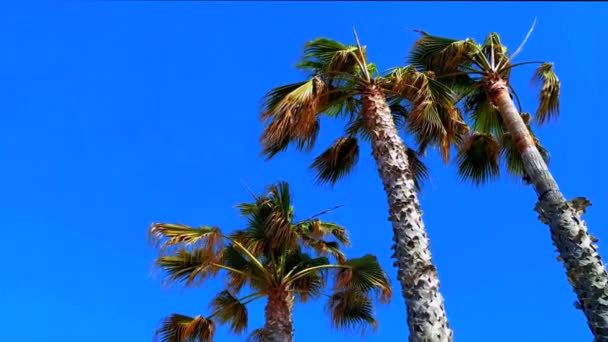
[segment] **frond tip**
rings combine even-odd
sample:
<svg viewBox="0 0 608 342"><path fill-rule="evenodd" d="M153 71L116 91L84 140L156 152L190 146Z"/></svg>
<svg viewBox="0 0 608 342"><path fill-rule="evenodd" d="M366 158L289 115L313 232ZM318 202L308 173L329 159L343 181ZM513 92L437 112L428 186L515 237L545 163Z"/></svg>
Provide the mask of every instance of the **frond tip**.
<svg viewBox="0 0 608 342"><path fill-rule="evenodd" d="M559 106L560 82L556 74L552 63L544 63L537 68L533 76L532 82L542 85L538 96L539 104L535 117L537 123L542 124L550 120L559 116Z"/></svg>
<svg viewBox="0 0 608 342"><path fill-rule="evenodd" d="M332 185L336 183L341 178L345 176L352 171L358 160L359 156L359 148L357 139L353 137L341 137L336 140L328 149L315 159L310 168L317 172L317 181L320 183L328 183Z"/></svg>

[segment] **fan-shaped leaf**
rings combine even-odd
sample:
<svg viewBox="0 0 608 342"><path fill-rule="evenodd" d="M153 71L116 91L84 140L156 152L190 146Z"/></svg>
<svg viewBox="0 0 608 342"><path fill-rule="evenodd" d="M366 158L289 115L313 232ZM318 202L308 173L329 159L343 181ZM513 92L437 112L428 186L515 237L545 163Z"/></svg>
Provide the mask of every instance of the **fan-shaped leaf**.
<svg viewBox="0 0 608 342"><path fill-rule="evenodd" d="M248 314L246 306L242 303L228 291L225 290L218 293L211 303L211 307L215 312L214 317L217 317L217 321L223 324L229 323L231 331L239 335L247 329L248 319Z"/></svg>
<svg viewBox="0 0 608 342"><path fill-rule="evenodd" d="M362 257L350 259L345 264L348 268L339 269L336 274L336 289L354 289L363 293L371 291L375 292L381 301L386 303L391 300L392 290L390 284L390 280L379 264L377 258L373 255L368 254Z"/></svg>
<svg viewBox="0 0 608 342"><path fill-rule="evenodd" d="M336 140L328 149L315 159L310 168L317 172L317 182L324 183L335 184L338 180L351 172L359 159L359 148L357 139L353 137L343 137Z"/></svg>
<svg viewBox="0 0 608 342"><path fill-rule="evenodd" d="M378 323L373 316L373 308L372 301L363 293L354 289L346 289L348 290L339 291L333 294L329 299L327 307L330 314L332 325L335 328L343 330L360 330L363 335L370 327L373 332L377 330Z"/></svg>
<svg viewBox="0 0 608 342"><path fill-rule="evenodd" d="M492 179L496 178L499 174L499 170L498 159L500 151L500 147L496 140L489 134L475 133L466 138L461 146L458 154L457 161L459 167L458 171L461 177L472 182L477 185L485 183Z"/></svg>

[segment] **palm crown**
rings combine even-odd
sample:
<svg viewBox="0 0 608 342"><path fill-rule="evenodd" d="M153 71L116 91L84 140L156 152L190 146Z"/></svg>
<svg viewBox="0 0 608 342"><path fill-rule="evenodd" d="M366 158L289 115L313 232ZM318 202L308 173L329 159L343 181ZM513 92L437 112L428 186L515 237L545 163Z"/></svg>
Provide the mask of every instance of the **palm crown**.
<svg viewBox="0 0 608 342"><path fill-rule="evenodd" d="M528 64L541 64L534 73L533 80L542 85L538 98L539 104L533 120L538 124L542 124L559 115L559 99L560 83L551 63L531 62L513 63L513 59L520 53L531 32L531 29L521 46L511 55L507 55L507 49L501 42L497 33L490 33L481 45L471 39L457 40L434 36L422 31L422 36L415 44L408 60L419 70L435 72L436 78L457 93L454 97L468 117L472 130L460 144L457 159L460 175L479 185L499 175L499 160L503 161L510 173L517 175L524 175L523 164L515 142L507 131L496 106L491 102L492 88L498 83L508 86L511 95L519 105L520 114L528 128L539 151L547 162L550 155L540 144L534 135L530 126L532 120L531 115L522 111L520 102L517 94L509 82L511 72L513 68Z"/></svg>
<svg viewBox="0 0 608 342"><path fill-rule="evenodd" d="M215 323L228 324L233 332L239 334L247 330L248 314L246 305L250 302L267 296L269 292L279 288L287 289L300 302L319 297L328 280L329 272L333 274L333 293L329 295L328 308L333 326L340 329L360 327L365 331L365 326L375 328L377 324L372 314L373 292L381 302L387 302L391 295L389 280L373 255L348 260L340 250L340 245L349 245L346 229L334 223L321 221L316 215L306 220L295 222L288 184L281 182L268 188L268 194L254 197L255 202L239 204L240 213L247 219L247 227L225 236L218 228L203 226L195 228L179 224L153 224L150 229L151 242L160 248L161 254L155 263L166 273L168 282L180 282L188 286L198 285L215 276L221 271L226 272L226 288L213 299L211 305L213 313L206 317L200 316L195 317L173 314L163 321L156 335L162 342L211 341L215 330ZM252 335L253 340L265 334L264 329L258 329ZM239 297L246 287L248 294ZM223 241L229 242L224 247Z"/></svg>
<svg viewBox="0 0 608 342"><path fill-rule="evenodd" d="M359 45L347 45L325 38L318 38L305 44L304 56L297 66L310 74L308 80L275 88L265 95L262 118L267 124L262 135L263 154L270 158L293 143L298 150L309 151L314 146L320 127L320 117L325 117L345 119L346 123L343 135L315 159L311 166L316 172L318 181L332 184L352 170L359 158L359 140L368 141L371 134L364 123L365 118L361 113L361 95L368 86L380 87L385 95L397 127L405 128L413 135L422 152L430 144L438 145L445 159L449 159L450 144L459 141L465 129L460 113L452 104L454 99L449 89L434 78L433 72L422 72L413 67L400 67L381 74L373 63L367 63L366 48ZM407 150L417 187L427 175L427 170L413 150Z"/></svg>

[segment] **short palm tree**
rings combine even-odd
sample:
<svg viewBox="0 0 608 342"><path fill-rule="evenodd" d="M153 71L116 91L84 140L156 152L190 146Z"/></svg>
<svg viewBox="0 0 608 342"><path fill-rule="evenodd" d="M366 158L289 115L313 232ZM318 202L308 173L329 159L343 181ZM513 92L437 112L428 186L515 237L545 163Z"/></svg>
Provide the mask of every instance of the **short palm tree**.
<svg viewBox="0 0 608 342"><path fill-rule="evenodd" d="M416 152L406 147L398 132L400 125L405 124L422 148L430 144L437 144L447 161L451 143L459 140L464 125L458 111L453 107L449 89L434 79L431 73L418 72L414 67L397 68L380 75L374 64L367 62L365 48L358 45L345 45L331 39L319 38L305 44L304 58L297 66L310 74L308 80L275 88L266 94L262 117L266 124L261 139L264 155L270 158L293 144L300 150L309 150L314 146L319 130L321 116L346 120L345 132L328 149L315 159L311 166L316 172L319 181L333 183L352 170L359 157L359 141L369 141L388 200L390 218L394 233L394 255L398 269L398 277L407 308L407 320L410 332L410 341L444 342L452 340L452 332L448 324L436 269L432 262L429 239L425 230L417 194L421 181L428 171L418 158Z"/></svg>
<svg viewBox="0 0 608 342"><path fill-rule="evenodd" d="M167 273L167 281L182 282L187 286L198 285L224 270L227 276L226 288L213 299L211 305L213 312L208 316L191 317L174 314L165 319L155 335L163 342L212 341L215 329L215 323L228 324L233 332L238 334L247 330L248 314L246 304L258 299L267 298L265 313L265 327L254 331L250 338L258 341L281 342L293 341L292 310L295 301L303 302L319 297L326 286L328 273L333 273L333 291L328 300L328 308L333 326L342 329L360 327L365 331L366 327L376 328L377 323L373 316L372 293L381 301L386 303L391 297L390 283L374 255L367 255L360 258L346 259L339 245L349 245L346 229L334 223L321 221L316 216L299 222L294 222L294 213L287 183L281 182L269 187L268 195L255 197L255 202L238 205L242 214L247 220L246 228L225 236L218 228L205 226L194 228L179 224L153 224L150 229L150 235L154 244L160 247L161 254L155 263ZM245 288L249 290L247 294L241 295ZM229 242L225 247L223 241Z"/></svg>
<svg viewBox="0 0 608 342"><path fill-rule="evenodd" d="M498 175L500 156L504 157L508 171L520 175L533 186L538 197L537 210L540 214L540 220L550 226L552 239L566 268L568 279L578 297L577 306L583 310L596 341L608 341L608 274L581 216L589 202L582 197L567 202L547 166L548 153L540 145L530 128L531 116L518 110L513 99L518 100L518 96L509 81L513 68L527 64L536 63L540 65L534 73L534 79L540 83L539 105L533 120L540 125L558 116L560 83L552 64L541 62L513 63L514 57L518 55L530 34L513 54L508 55L507 50L496 33L489 34L482 45L470 39L455 40L435 36L422 32L422 36L415 44L410 56L410 62L420 70L434 72L437 78L456 91L472 121L472 127L475 131L464 140L458 158L460 173L480 184Z"/></svg>

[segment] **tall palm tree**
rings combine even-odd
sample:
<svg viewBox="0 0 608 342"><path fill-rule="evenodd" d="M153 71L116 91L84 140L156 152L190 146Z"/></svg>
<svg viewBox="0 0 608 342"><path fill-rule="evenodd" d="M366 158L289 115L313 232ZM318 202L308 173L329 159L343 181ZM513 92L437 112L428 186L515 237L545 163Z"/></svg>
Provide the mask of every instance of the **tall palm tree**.
<svg viewBox="0 0 608 342"><path fill-rule="evenodd" d="M162 250L156 264L167 273L167 280L171 282L182 282L187 286L198 285L224 270L227 276L226 288L213 299L211 305L213 312L207 317L199 316L195 317L173 314L163 321L156 335L162 342L211 341L215 330L215 321L229 325L232 332L239 334L247 330L248 317L247 304L257 299L266 298L265 326L253 332L249 339L261 341L276 342L293 341L292 308L296 301L304 303L310 299L319 297L326 286L329 271L333 274L333 292L329 297L327 304L333 326L340 329L360 327L364 332L366 328L376 328L377 323L373 316L372 293L382 302L387 302L392 294L388 279L374 255L366 255L360 258L347 259L340 249L340 245L349 245L347 231L337 224L319 220L317 215L302 221L295 222L288 184L281 182L269 187L268 195L256 197L254 202L239 205L241 213L247 220L246 228L225 236L217 227L204 226L196 228L178 224L153 224L150 229L151 241ZM250 292L240 297L245 288Z"/></svg>
<svg viewBox="0 0 608 342"><path fill-rule="evenodd" d="M439 37L422 32L422 36L415 44L410 56L410 62L420 70L435 72L436 77L458 93L472 121L472 126L476 132L469 135L462 145L458 160L461 174L479 183L490 179L498 174L498 158L502 155L510 172L521 175L535 189L538 199L537 209L541 221L550 226L552 240L559 254L559 260L563 260L568 279L578 297L577 306L583 310L596 341L608 341L608 274L581 216L590 202L580 197L569 202L565 199L547 166L548 153L540 145L530 128L531 116L518 110L513 99L519 101L516 93L509 81L512 68L533 63L539 64L532 78L540 84L539 104L534 119L536 123L542 124L558 116L560 83L551 63L539 62L512 63L514 58L520 53L532 30L530 30L523 43L513 54L509 56L497 33L489 34L482 45L471 39L456 40Z"/></svg>
<svg viewBox="0 0 608 342"><path fill-rule="evenodd" d="M373 63L367 63L366 50L359 43L355 32L356 45L345 45L333 40L321 38L306 43L303 58L298 66L310 74L308 80L275 88L265 96L262 118L266 125L261 137L263 152L269 159L293 143L298 150L309 150L314 146L322 116L346 120L345 132L328 149L315 159L311 166L316 171L318 182L334 183L352 170L359 157L359 140L369 141L388 200L390 218L394 233L394 256L398 270L398 277L407 308L407 320L410 332L410 341L443 342L452 341L452 332L448 324L436 269L432 262L429 239L425 230L417 194L422 180L428 171L418 158L416 152L406 147L398 132L399 127L405 123L422 148L430 144L438 144L445 159L449 158L450 144L458 139L462 132L463 124L458 111L451 106L453 100L448 89L434 79L431 73L418 72L414 67L397 68L381 75Z"/></svg>

